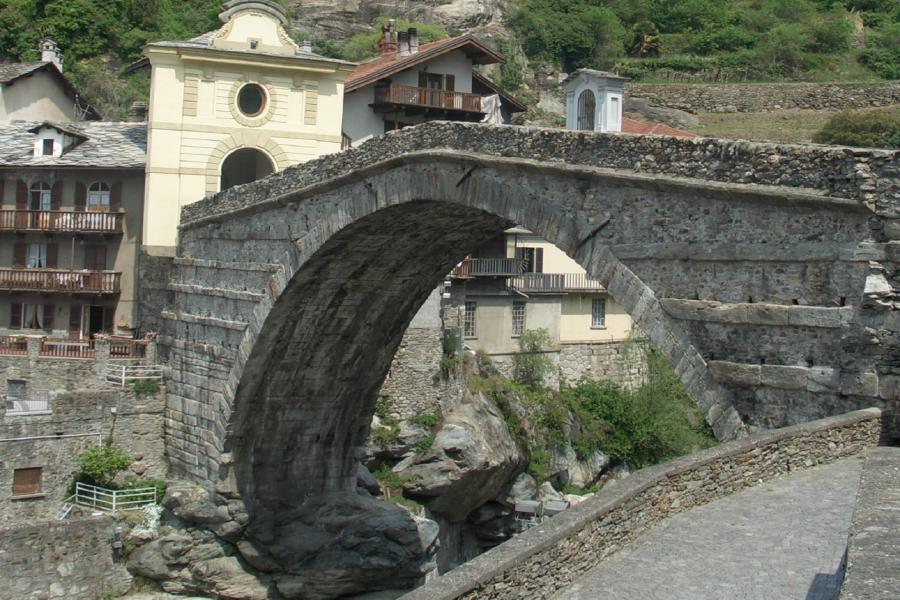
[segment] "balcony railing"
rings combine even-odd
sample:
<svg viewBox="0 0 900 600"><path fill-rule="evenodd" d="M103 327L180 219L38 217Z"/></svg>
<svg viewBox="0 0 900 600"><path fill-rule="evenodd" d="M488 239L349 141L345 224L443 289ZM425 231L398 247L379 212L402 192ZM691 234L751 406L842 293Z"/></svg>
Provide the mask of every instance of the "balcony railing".
<svg viewBox="0 0 900 600"><path fill-rule="evenodd" d="M582 273L525 273L518 277L511 278L509 284L513 288L525 292L531 292L535 293L546 292L560 293L570 291L603 291L604 287L599 282Z"/></svg>
<svg viewBox="0 0 900 600"><path fill-rule="evenodd" d="M91 359L96 357L95 340L73 341L54 340L48 339L41 339L40 356L63 358L68 358Z"/></svg>
<svg viewBox="0 0 900 600"><path fill-rule="evenodd" d="M419 87L392 84L387 86L377 87L375 94L375 105L392 104L442 109L475 113L483 113L481 95L462 92L441 90Z"/></svg>
<svg viewBox="0 0 900 600"><path fill-rule="evenodd" d="M109 359L148 359L148 347L152 341L148 339L134 339L115 336L102 336L96 339L54 339L45 337L6 335L0 337L0 355L11 356L24 356L29 354L29 345L33 344L32 351L42 357L60 358L91 359L97 358L99 345L101 355L107 355L107 347Z"/></svg>
<svg viewBox="0 0 900 600"><path fill-rule="evenodd" d="M31 231L87 233L122 233L124 213L118 212L51 211L13 210L0 210L0 231Z"/></svg>
<svg viewBox="0 0 900 600"><path fill-rule="evenodd" d="M514 277L520 275L524 269L524 262L522 259L510 258L478 258L474 259L465 259L451 271L451 276L457 278L492 277Z"/></svg>
<svg viewBox="0 0 900 600"><path fill-rule="evenodd" d="M103 271L40 269L0 269L0 289L29 291L86 293L115 294L120 292L121 282L121 273L117 272Z"/></svg>
<svg viewBox="0 0 900 600"><path fill-rule="evenodd" d="M28 351L28 343L26 338L19 336L12 336L4 335L0 337L0 355L27 355Z"/></svg>

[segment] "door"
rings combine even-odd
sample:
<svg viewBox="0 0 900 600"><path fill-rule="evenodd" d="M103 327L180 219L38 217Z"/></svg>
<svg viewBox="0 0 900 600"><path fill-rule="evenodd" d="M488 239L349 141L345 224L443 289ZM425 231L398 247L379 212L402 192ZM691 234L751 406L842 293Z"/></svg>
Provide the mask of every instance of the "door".
<svg viewBox="0 0 900 600"><path fill-rule="evenodd" d="M89 313L89 335L92 336L97 333L100 333L104 331L104 325L105 321L104 316L105 309L101 306L90 306Z"/></svg>
<svg viewBox="0 0 900 600"><path fill-rule="evenodd" d="M69 332L69 340L80 340L82 336L82 329L83 309L81 304L71 304L70 307Z"/></svg>
<svg viewBox="0 0 900 600"><path fill-rule="evenodd" d="M428 73L427 78L428 97L427 104L431 106L439 107L443 104L441 102L443 86L443 76L439 74L434 74Z"/></svg>

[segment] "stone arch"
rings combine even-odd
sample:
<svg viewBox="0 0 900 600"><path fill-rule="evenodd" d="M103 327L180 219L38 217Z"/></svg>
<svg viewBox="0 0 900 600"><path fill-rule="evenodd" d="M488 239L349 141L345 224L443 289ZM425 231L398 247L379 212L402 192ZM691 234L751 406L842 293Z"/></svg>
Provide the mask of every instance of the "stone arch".
<svg viewBox="0 0 900 600"><path fill-rule="evenodd" d="M274 161L269 154L256 148L239 148L234 150L223 159L220 171L220 186L223 191L232 187L253 182L274 173L276 166Z"/></svg>
<svg viewBox="0 0 900 600"><path fill-rule="evenodd" d="M579 95L577 101L577 129L584 131L594 131L596 128L597 112L597 101L595 93L589 89L584 89Z"/></svg>
<svg viewBox="0 0 900 600"><path fill-rule="evenodd" d="M227 156L238 149L247 148L257 149L265 154L273 161L277 172L290 166L290 162L285 150L267 134L258 130L234 132L219 142L210 154L207 164L206 189L207 194L213 194L220 191L220 181L221 167Z"/></svg>

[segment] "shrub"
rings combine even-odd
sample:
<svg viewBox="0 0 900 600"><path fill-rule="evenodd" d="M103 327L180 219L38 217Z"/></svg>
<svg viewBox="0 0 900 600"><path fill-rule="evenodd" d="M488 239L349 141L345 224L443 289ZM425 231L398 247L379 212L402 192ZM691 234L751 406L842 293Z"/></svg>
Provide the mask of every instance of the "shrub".
<svg viewBox="0 0 900 600"><path fill-rule="evenodd" d="M152 395L158 393L160 389L160 385L157 380L149 379L145 379L141 380L132 380L132 386L133 390L138 396L147 395Z"/></svg>
<svg viewBox="0 0 900 600"><path fill-rule="evenodd" d="M650 21L642 21L635 24L632 28L628 39L626 42L626 49L629 56L641 58L656 57L660 55L662 48L662 43L659 31L655 24Z"/></svg>
<svg viewBox="0 0 900 600"><path fill-rule="evenodd" d="M374 31L370 33L361 33L354 36L346 43L341 52L343 58L352 61L361 61L378 55L378 44L382 36L382 27L387 24L387 18L380 17L372 24ZM432 24L397 20L396 26L398 31L404 31L411 27L416 27L421 44L427 43L448 37L447 31L441 26Z"/></svg>
<svg viewBox="0 0 900 600"><path fill-rule="evenodd" d="M105 487L109 487L116 475L131 465L132 460L121 448L111 444L100 444L89 448L79 455L78 462L81 474L85 475L98 485Z"/></svg>
<svg viewBox="0 0 900 600"><path fill-rule="evenodd" d="M514 377L515 381L532 389L539 389L543 387L546 377L550 374L553 367L552 359L544 352L552 347L554 343L549 333L545 328L535 330L526 330L519 339L520 352L514 356Z"/></svg>
<svg viewBox="0 0 900 600"><path fill-rule="evenodd" d="M900 148L900 110L886 110L858 111L845 111L833 116L813 138L814 142L821 143L868 147L893 148Z"/></svg>

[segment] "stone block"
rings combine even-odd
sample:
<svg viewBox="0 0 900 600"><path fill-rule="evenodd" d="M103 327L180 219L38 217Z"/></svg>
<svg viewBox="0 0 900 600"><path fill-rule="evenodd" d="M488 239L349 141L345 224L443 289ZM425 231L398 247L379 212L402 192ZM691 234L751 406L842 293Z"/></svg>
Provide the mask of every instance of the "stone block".
<svg viewBox="0 0 900 600"><path fill-rule="evenodd" d="M716 379L724 383L746 386L759 386L761 383L761 369L760 365L749 364L720 361L709 361L708 366L710 371Z"/></svg>
<svg viewBox="0 0 900 600"><path fill-rule="evenodd" d="M772 387L781 389L798 390L805 390L807 387L807 376L809 369L804 367L773 365L762 365L760 383L764 386Z"/></svg>
<svg viewBox="0 0 900 600"><path fill-rule="evenodd" d="M900 376L896 375L883 375L879 377L879 397L884 400L891 401L896 401L900 400Z"/></svg>
<svg viewBox="0 0 900 600"><path fill-rule="evenodd" d="M852 312L852 308L846 307L790 307L788 315L788 324L794 326L798 326L828 328L839 328L846 320Z"/></svg>
<svg viewBox="0 0 900 600"><path fill-rule="evenodd" d="M877 373L871 372L865 372L863 373L846 373L841 376L841 393L844 395L869 396L874 397L879 397L879 379Z"/></svg>
<svg viewBox="0 0 900 600"><path fill-rule="evenodd" d="M832 368L826 367L813 367L808 369L807 374L807 383L806 387L807 391L818 393L831 392L838 392L840 389L840 372Z"/></svg>

